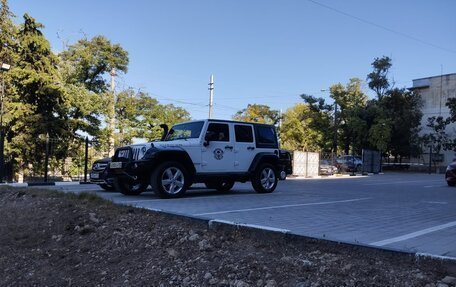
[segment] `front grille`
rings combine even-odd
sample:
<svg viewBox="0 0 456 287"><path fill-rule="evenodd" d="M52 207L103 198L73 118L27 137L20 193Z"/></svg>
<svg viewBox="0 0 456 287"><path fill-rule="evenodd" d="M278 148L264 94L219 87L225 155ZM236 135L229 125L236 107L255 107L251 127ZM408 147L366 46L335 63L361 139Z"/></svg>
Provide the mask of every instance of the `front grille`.
<svg viewBox="0 0 456 287"><path fill-rule="evenodd" d="M98 171L103 170L107 167L107 163L95 163L94 165L93 163L92 170Z"/></svg>
<svg viewBox="0 0 456 287"><path fill-rule="evenodd" d="M141 147L134 147L132 148L133 152L132 151L133 155L133 157L132 155L133 160L139 160L140 155L141 151Z"/></svg>
<svg viewBox="0 0 456 287"><path fill-rule="evenodd" d="M143 146L136 146L130 147L132 146L128 147L123 147L116 150L114 158L114 161L120 161L124 162L141 159L144 153L146 148Z"/></svg>

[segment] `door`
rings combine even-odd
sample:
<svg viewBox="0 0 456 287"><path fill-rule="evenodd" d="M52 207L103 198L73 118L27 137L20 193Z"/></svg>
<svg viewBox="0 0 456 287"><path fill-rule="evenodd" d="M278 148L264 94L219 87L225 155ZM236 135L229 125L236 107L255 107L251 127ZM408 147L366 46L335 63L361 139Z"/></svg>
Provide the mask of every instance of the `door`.
<svg viewBox="0 0 456 287"><path fill-rule="evenodd" d="M234 150L235 158L234 165L237 171L242 172L248 171L249 168L256 154L255 147L253 129L253 125L243 124L234 124L235 139L235 143Z"/></svg>
<svg viewBox="0 0 456 287"><path fill-rule="evenodd" d="M202 172L231 172L235 171L234 164L234 148L232 132L230 134L230 127L228 123L221 123L209 122L206 134L212 134L216 136L209 141L207 146L202 148Z"/></svg>

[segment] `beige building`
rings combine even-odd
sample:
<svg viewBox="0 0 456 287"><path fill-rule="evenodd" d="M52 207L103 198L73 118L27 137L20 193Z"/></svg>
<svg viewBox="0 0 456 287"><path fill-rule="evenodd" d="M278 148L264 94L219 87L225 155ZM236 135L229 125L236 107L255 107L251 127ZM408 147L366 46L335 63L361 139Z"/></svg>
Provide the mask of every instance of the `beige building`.
<svg viewBox="0 0 456 287"><path fill-rule="evenodd" d="M445 104L448 98L456 98L456 73L448 74L413 80L413 86L409 89L419 93L421 95L423 102L423 106L422 111L423 113L421 134L426 134L432 131L426 126L428 122L428 118L434 116L441 116L445 118L449 117L449 110ZM443 157L443 161L439 164L444 167L456 157L456 151L442 151ZM446 132L456 138L456 124L452 124L447 127ZM429 164L429 148L423 147L425 152L421 160L425 164Z"/></svg>

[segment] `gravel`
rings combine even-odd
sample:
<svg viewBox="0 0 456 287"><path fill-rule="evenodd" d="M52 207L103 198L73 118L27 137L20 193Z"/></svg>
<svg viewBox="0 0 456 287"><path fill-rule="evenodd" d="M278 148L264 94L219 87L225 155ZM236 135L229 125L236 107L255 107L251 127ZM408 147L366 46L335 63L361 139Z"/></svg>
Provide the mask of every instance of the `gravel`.
<svg viewBox="0 0 456 287"><path fill-rule="evenodd" d="M41 189L2 187L0 193L0 286L203 286L293 286L306 287L329 286L414 286L439 287L456 286L456 267L454 262L425 258L420 258L407 254L341 244L313 239L220 224L209 228L206 221L187 218L125 206L119 206L90 194L75 195Z"/></svg>

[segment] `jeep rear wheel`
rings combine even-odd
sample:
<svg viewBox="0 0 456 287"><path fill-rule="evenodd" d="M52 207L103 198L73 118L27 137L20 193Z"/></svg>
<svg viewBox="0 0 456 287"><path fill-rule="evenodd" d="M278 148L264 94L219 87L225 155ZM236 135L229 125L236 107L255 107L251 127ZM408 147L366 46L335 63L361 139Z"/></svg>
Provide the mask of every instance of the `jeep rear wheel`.
<svg viewBox="0 0 456 287"><path fill-rule="evenodd" d="M225 180L215 181L209 181L205 182L206 187L210 189L215 189L220 192L227 192L231 190L234 185L235 182L233 180L227 179L223 179Z"/></svg>
<svg viewBox="0 0 456 287"><path fill-rule="evenodd" d="M278 181L276 169L273 165L265 163L259 166L255 171L252 176L251 181L252 185L256 192L261 193L270 193L274 191L277 186Z"/></svg>
<svg viewBox="0 0 456 287"><path fill-rule="evenodd" d="M119 177L115 178L114 183L115 190L125 195L138 195L145 191L147 189L148 183L143 180L122 177Z"/></svg>
<svg viewBox="0 0 456 287"><path fill-rule="evenodd" d="M177 162L165 162L158 166L152 174L151 177L151 182L152 188L160 197L165 198L174 198L182 196L185 192L190 183L188 177L187 172L184 166Z"/></svg>

